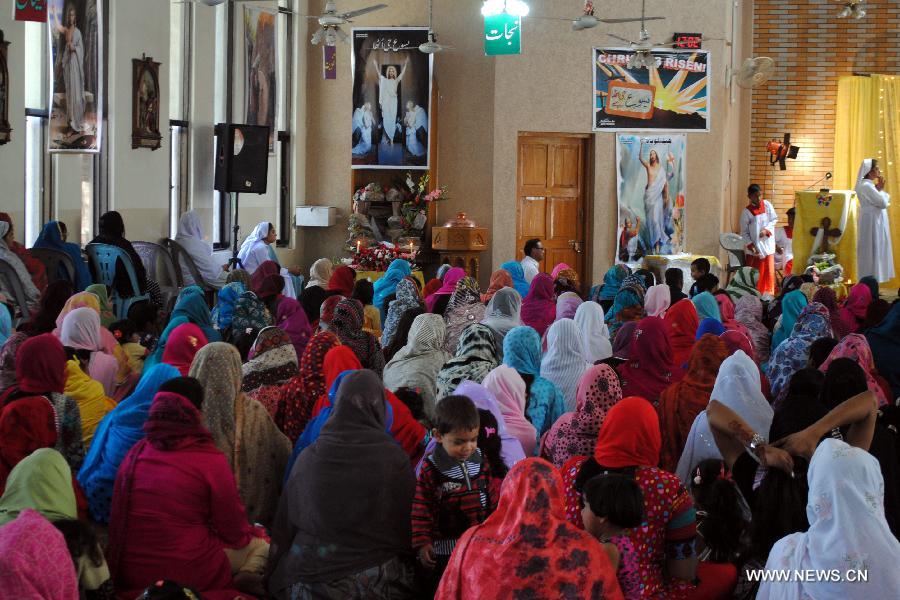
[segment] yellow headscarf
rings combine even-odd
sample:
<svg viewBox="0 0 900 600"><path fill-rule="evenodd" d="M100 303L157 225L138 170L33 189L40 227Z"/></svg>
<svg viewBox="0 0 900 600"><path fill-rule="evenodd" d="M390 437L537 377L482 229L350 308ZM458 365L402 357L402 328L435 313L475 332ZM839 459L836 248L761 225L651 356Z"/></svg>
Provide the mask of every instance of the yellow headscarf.
<svg viewBox="0 0 900 600"><path fill-rule="evenodd" d="M66 366L67 376L64 393L74 399L79 407L82 425L82 433L85 450L87 451L96 429L103 417L115 408L116 404L113 400L106 396L102 384L90 378L82 369L78 361L73 359L68 361Z"/></svg>

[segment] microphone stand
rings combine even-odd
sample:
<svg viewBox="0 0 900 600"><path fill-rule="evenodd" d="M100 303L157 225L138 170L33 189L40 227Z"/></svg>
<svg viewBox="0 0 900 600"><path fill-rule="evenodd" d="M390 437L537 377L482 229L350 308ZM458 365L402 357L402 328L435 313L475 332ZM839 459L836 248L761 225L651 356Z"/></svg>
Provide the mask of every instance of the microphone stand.
<svg viewBox="0 0 900 600"><path fill-rule="evenodd" d="M232 257L228 260L229 270L236 268L243 268L242 260L238 258L238 235L240 230L238 217L239 207L239 193L234 192L234 202L233 225L232 229L233 233L233 248Z"/></svg>
<svg viewBox="0 0 900 600"><path fill-rule="evenodd" d="M811 189L820 183L824 180L829 180L833 177L831 172L826 172L824 176L806 188L806 190L810 190Z"/></svg>

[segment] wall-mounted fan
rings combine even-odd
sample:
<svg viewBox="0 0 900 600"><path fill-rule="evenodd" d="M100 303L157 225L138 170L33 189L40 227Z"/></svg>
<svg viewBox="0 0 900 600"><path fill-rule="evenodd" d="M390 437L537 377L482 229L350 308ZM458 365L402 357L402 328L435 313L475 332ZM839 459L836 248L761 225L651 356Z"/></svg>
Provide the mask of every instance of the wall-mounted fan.
<svg viewBox="0 0 900 600"><path fill-rule="evenodd" d="M437 42L437 36L433 27L433 0L428 0L429 20L428 41L419 46L420 51L427 54L432 54L447 50L453 50L451 46L442 45Z"/></svg>
<svg viewBox="0 0 900 600"><path fill-rule="evenodd" d="M740 68L733 74L733 78L736 84L743 88L755 88L767 82L774 70L775 65L774 60L768 57L746 58Z"/></svg>
<svg viewBox="0 0 900 600"><path fill-rule="evenodd" d="M320 27L312 36L311 43L317 45L323 42L328 46L335 46L338 38L345 43L349 43L349 36L340 27L352 23L352 19L358 16L386 8L387 4L379 4L344 13L337 13L336 2L329 0L326 4L324 14L320 15L307 15L308 18L317 20Z"/></svg>

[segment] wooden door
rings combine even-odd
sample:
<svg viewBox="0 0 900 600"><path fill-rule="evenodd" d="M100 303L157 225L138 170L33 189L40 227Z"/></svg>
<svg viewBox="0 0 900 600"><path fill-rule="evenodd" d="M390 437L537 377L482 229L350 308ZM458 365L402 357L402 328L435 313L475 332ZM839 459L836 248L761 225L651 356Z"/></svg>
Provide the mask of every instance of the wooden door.
<svg viewBox="0 0 900 600"><path fill-rule="evenodd" d="M546 251L541 267L542 272L550 272L556 264L564 262L576 269L584 286L588 283L586 257L588 250L588 215L586 197L590 138L582 134L540 134L520 133L518 139L517 192L517 258L522 259L525 241L532 238L540 238Z"/></svg>

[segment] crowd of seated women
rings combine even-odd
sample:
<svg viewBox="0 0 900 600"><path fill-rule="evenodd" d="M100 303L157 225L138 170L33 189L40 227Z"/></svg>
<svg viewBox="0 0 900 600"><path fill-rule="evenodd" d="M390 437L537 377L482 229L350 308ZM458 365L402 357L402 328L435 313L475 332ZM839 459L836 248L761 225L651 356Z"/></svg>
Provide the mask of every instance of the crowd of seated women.
<svg viewBox="0 0 900 600"><path fill-rule="evenodd" d="M296 267L281 267L271 246L278 237L270 223L261 223L241 246L242 269L222 269L208 255L201 276L219 290L212 310L196 284L182 288L170 313L153 301L152 282L132 258L141 289L115 291L150 294L124 319L115 319L106 286L92 284L89 271L70 279L49 277L11 237L12 223L0 215L0 259L11 263L28 289L28 315L13 315L3 290L0 331L0 598L459 598L609 598L613 599L892 598L900 588L900 408L900 304L883 301L874 282L863 280L845 295L808 277L788 277L774 300L759 297L749 268L721 290L714 277L699 273L688 297L675 272L662 284L649 272L614 265L597 286L584 290L579 273L563 263L527 282L520 262L505 262L483 290L463 269L444 265L422 286L408 262L398 259L373 283L323 257L313 263L305 281ZM865 583L847 577L759 582L761 570L866 572ZM105 214L96 240L134 253L118 213ZM59 223L50 222L41 233L42 242L82 260ZM184 215L178 235L203 241L195 215ZM205 257L205 246L186 242L185 250Z"/></svg>

